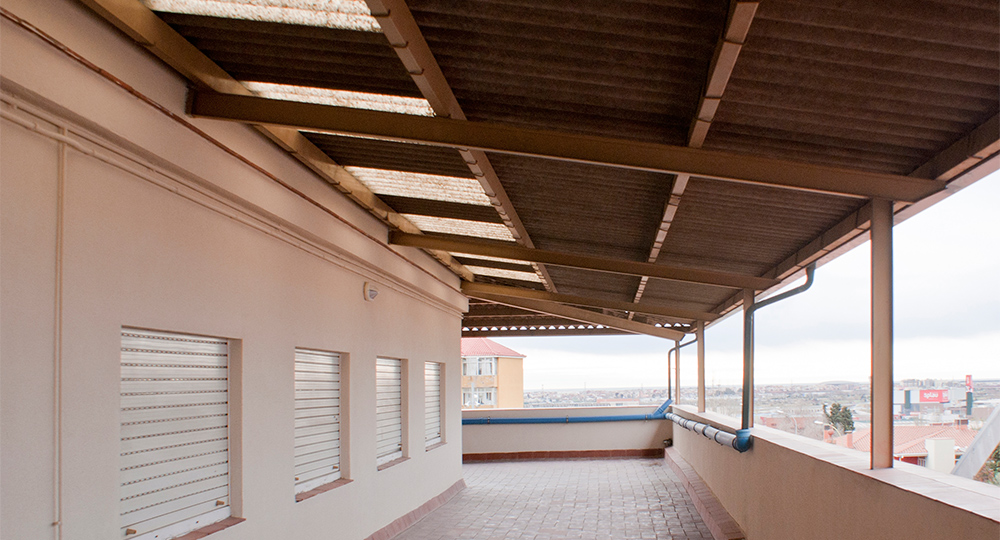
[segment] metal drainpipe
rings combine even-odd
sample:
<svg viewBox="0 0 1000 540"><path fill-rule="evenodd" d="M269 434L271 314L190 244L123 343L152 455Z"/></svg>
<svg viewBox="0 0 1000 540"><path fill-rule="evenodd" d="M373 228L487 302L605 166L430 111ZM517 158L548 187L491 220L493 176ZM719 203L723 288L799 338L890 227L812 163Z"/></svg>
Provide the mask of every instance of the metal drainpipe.
<svg viewBox="0 0 1000 540"><path fill-rule="evenodd" d="M674 342L678 344L676 345L668 351L668 397L672 396L671 380L670 373L670 367L673 355L678 354L679 349L690 345L698 341L694 339L686 343ZM677 402L679 402L680 394L680 382L678 376L677 385Z"/></svg>
<svg viewBox="0 0 1000 540"><path fill-rule="evenodd" d="M762 301L754 303L748 307L744 316L744 380L742 404L742 430L747 430L752 426L751 407L753 396L753 373L754 351L753 344L754 322L754 315L757 310L808 290L814 282L815 264L810 264L806 269L806 282L800 286Z"/></svg>

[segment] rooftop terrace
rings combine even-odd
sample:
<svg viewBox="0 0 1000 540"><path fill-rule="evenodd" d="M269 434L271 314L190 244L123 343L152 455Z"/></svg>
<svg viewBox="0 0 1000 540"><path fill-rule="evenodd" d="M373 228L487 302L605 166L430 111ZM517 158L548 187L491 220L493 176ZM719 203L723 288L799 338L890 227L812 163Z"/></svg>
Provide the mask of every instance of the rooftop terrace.
<svg viewBox="0 0 1000 540"><path fill-rule="evenodd" d="M578 459L477 463L464 464L463 471L467 487L444 505L396 537L399 540L489 539L584 539L591 540L644 539L712 539L712 534L700 517L683 484L662 459Z"/></svg>

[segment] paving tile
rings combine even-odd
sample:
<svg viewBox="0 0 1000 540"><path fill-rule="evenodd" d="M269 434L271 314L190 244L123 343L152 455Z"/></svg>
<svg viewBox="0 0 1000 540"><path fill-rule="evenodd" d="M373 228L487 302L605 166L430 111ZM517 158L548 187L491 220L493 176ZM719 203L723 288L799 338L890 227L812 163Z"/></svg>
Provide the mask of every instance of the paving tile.
<svg viewBox="0 0 1000 540"><path fill-rule="evenodd" d="M462 466L467 487L449 501L397 536L393 540L491 540L495 539L568 540L627 540L660 539L685 540L713 538L683 486L663 459L635 458L631 459L585 459L529 461L492 461L468 463Z"/></svg>

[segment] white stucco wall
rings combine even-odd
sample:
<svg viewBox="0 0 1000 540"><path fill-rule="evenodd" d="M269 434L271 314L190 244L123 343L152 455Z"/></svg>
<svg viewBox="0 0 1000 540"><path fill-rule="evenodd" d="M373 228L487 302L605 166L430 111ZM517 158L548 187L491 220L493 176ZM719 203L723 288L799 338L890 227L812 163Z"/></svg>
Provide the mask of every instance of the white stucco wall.
<svg viewBox="0 0 1000 540"><path fill-rule="evenodd" d="M985 539L1000 538L1000 489L968 479L943 474L898 461L892 469L870 470L868 454L762 427L753 427L753 448L742 454L683 428L674 427L674 443L681 455L694 469L740 526L749 540L804 538L819 540L839 540L847 538L890 540L909 538L950 540L954 538ZM694 407L674 407L675 413L731 431L738 429L738 420L711 413L696 413Z"/></svg>
<svg viewBox="0 0 1000 540"><path fill-rule="evenodd" d="M0 34L5 101L23 103L28 109L3 111L36 121L47 132L66 127L84 146L132 163L132 173L70 148L61 162L58 143L4 119L0 131L0 279L0 424L2 428L0 535L5 539L52 539L59 504L63 539L119 538L119 447L120 335L122 325L237 339L233 401L234 513L247 521L211 537L224 539L325 538L361 539L424 503L461 479L460 398L460 316L467 303L454 276L420 251L388 248L372 239L385 238L386 228L249 127L210 121L192 122L341 217L340 221L5 20ZM347 354L344 475L353 482L296 504L293 497L293 354L296 346L336 351ZM4 6L175 112L183 113L185 81L77 3L60 0L4 0ZM375 466L375 356L407 359L408 461L380 472ZM423 361L445 363L445 445L425 453L423 438ZM381 293L375 302L363 302L363 282L375 282ZM61 392L56 393L56 358L61 358Z"/></svg>
<svg viewBox="0 0 1000 540"><path fill-rule="evenodd" d="M468 425L462 426L463 452L467 454L550 451L615 450L663 449L663 440L672 437L672 422L661 420L587 423L521 424ZM463 410L463 418L522 418L608 416L642 414L652 413L656 406L643 407L593 407L569 408L491 409Z"/></svg>

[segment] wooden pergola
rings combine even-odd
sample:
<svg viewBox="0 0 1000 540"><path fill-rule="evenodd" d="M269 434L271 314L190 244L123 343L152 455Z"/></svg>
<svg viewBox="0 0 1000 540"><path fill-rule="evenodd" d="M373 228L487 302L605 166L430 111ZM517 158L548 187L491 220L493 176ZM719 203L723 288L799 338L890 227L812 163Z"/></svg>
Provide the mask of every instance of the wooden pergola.
<svg viewBox="0 0 1000 540"><path fill-rule="evenodd" d="M873 254L873 383L877 400L891 400L891 226L997 169L1000 162L1000 13L994 0L933 1L797 0L763 2L678 0L624 2L381 0L333 2L337 9L312 22L281 15L212 12L194 0L81 0L192 81L191 115L251 124L391 228L386 242L401 250L426 249L459 276L471 304L463 322L465 336L570 335L643 333L676 340L800 276L808 265L821 264L871 237Z"/></svg>

